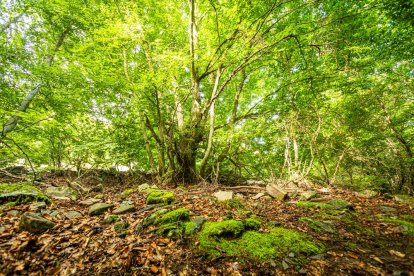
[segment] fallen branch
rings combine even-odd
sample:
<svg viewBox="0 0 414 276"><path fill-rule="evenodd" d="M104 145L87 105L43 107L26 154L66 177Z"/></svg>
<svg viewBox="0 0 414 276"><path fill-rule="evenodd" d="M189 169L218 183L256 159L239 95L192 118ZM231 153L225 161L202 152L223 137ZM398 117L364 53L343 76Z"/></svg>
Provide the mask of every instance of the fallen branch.
<svg viewBox="0 0 414 276"><path fill-rule="evenodd" d="M23 180L27 181L27 178L19 176L14 175L6 171L7 170L0 169L0 173L9 177L16 179Z"/></svg>

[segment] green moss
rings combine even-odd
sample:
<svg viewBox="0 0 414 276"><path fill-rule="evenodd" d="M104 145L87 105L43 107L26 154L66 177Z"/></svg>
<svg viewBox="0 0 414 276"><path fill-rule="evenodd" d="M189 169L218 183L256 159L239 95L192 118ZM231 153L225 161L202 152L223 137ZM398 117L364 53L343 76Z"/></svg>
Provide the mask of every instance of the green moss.
<svg viewBox="0 0 414 276"><path fill-rule="evenodd" d="M134 193L135 191L135 189L129 188L131 189L127 189L122 192L121 195L122 198L128 198L130 194Z"/></svg>
<svg viewBox="0 0 414 276"><path fill-rule="evenodd" d="M197 229L197 227L198 227L196 223L192 221L188 222L186 222L184 226L184 232L186 235L190 235L194 234Z"/></svg>
<svg viewBox="0 0 414 276"><path fill-rule="evenodd" d="M339 199L333 199L329 201L328 204L332 205L335 209L352 209L353 207L351 203L345 200Z"/></svg>
<svg viewBox="0 0 414 276"><path fill-rule="evenodd" d="M325 250L322 245L312 242L306 235L290 230L282 228L275 228L271 229L270 233L261 233L253 231L245 231L244 222L232 220L233 221L215 222L207 223L202 231L199 235L200 246L199 247L201 251L211 258L220 257L224 252L226 256L239 257L243 260L270 261L273 259L286 256L290 251L296 255L301 256L321 253ZM300 262L304 261L304 257L295 259Z"/></svg>
<svg viewBox="0 0 414 276"><path fill-rule="evenodd" d="M405 235L412 236L414 236L414 223L412 222L411 222L396 218L384 218L383 220L386 222L398 225L401 227L402 231Z"/></svg>
<svg viewBox="0 0 414 276"><path fill-rule="evenodd" d="M121 221L114 223L114 229L117 233L121 233L125 231L128 227L129 226L128 223L126 223Z"/></svg>
<svg viewBox="0 0 414 276"><path fill-rule="evenodd" d="M259 230L261 226L261 222L258 220L254 218L249 218L243 221L246 230Z"/></svg>
<svg viewBox="0 0 414 276"><path fill-rule="evenodd" d="M407 195L395 195L394 198L396 201L407 204L413 206L414 206L414 197Z"/></svg>
<svg viewBox="0 0 414 276"><path fill-rule="evenodd" d="M243 210L246 209L243 203L238 198L234 198L234 199L225 200L223 203L224 206L229 209Z"/></svg>
<svg viewBox="0 0 414 276"><path fill-rule="evenodd" d="M0 183L0 202L13 202L16 204L20 204L35 201L39 201L50 202L49 198L45 195L43 193L41 190L34 186L29 182L24 182L20 183L10 184L6 184Z"/></svg>
<svg viewBox="0 0 414 276"><path fill-rule="evenodd" d="M318 202L300 201L298 202L297 203L297 207L304 208L314 209L318 208L323 209L333 209L334 207L333 205L325 203Z"/></svg>
<svg viewBox="0 0 414 276"><path fill-rule="evenodd" d="M155 221L156 224L175 223L179 221L185 221L189 219L190 215L189 210L185 208L181 208L177 209L167 213Z"/></svg>
<svg viewBox="0 0 414 276"><path fill-rule="evenodd" d="M174 201L175 196L174 193L165 191L160 191L156 190L158 191L154 191L148 194L146 202L146 204L155 204L164 203L169 204Z"/></svg>
<svg viewBox="0 0 414 276"><path fill-rule="evenodd" d="M108 216L100 223L105 224L109 224L120 221L120 218L116 215L110 215Z"/></svg>

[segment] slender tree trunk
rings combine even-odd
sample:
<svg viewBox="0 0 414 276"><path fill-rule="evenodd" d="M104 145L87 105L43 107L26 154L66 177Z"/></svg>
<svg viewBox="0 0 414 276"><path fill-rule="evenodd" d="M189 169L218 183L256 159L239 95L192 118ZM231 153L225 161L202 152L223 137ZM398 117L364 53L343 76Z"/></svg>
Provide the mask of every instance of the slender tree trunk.
<svg viewBox="0 0 414 276"><path fill-rule="evenodd" d="M40 91L42 85L38 84L32 89L28 92L17 109L17 113L26 111L30 104L36 96ZM4 126L0 135L0 142L7 136L7 134L13 131L21 118L18 114L11 116ZM53 63L54 57L62 45L64 41L70 30L71 29L65 29L60 36L56 44L53 52L47 59L47 63L50 67Z"/></svg>

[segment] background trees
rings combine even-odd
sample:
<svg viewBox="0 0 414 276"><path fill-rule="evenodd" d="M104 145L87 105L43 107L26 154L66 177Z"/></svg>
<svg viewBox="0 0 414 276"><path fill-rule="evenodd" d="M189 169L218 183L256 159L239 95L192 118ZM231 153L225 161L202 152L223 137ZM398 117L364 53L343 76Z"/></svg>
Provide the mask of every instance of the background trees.
<svg viewBox="0 0 414 276"><path fill-rule="evenodd" d="M326 183L392 189L413 189L414 174L412 150L413 70L412 54L413 26L407 15L412 11L409 5L374 1L254 1L248 4L231 1L125 1L7 1L1 4L0 52L1 72L0 116L3 128L1 166L7 166L25 155L36 165L64 168L107 167L120 164L153 173L158 181L191 183L203 179L209 181L234 181L250 177L302 179L306 178Z"/></svg>

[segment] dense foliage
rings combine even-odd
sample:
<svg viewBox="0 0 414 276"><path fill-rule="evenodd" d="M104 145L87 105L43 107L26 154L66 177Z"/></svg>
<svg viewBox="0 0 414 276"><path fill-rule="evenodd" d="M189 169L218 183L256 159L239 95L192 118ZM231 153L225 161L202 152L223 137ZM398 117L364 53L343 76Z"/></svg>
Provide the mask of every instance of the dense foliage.
<svg viewBox="0 0 414 276"><path fill-rule="evenodd" d="M59 168L108 168L117 164L152 173L160 180L191 183L198 180L217 181L234 181L247 178L261 178L308 179L322 183L390 190L414 190L413 125L414 30L412 1L325 1L311 0L265 1L199 0L173 1L33 0L9 0L0 2L0 118L2 126L0 166L5 167L24 157L36 167Z"/></svg>

